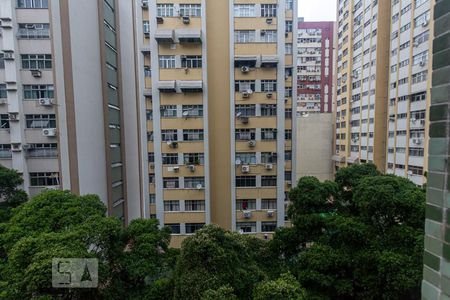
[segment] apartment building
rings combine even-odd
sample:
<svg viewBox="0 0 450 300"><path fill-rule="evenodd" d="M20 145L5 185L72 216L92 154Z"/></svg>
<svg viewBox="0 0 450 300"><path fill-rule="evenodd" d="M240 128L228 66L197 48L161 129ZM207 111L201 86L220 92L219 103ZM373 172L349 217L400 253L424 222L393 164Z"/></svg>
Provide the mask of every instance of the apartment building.
<svg viewBox="0 0 450 300"><path fill-rule="evenodd" d="M97 194L107 206L109 214L116 216L126 222L133 218L141 217L143 202L138 156L138 130L135 76L133 28L133 5L124 1L104 0L51 1L45 0L0 0L1 35L0 40L0 123L0 164L23 173L25 191L34 196L44 189L66 189L78 194Z"/></svg>
<svg viewBox="0 0 450 300"><path fill-rule="evenodd" d="M143 116L148 120L144 129L148 136L140 142L147 144L147 153L141 156L148 164L148 212L150 216L158 218L162 224L171 227L173 235L172 242L179 245L184 236L191 234L206 224L215 223L225 228L263 237L285 224L286 193L296 179L292 167L295 163L295 123L292 119L292 109L296 107L293 71L297 68L293 55L297 47L293 40L297 35L296 0L238 0L144 1L136 9L137 30L138 66L141 70L139 79Z"/></svg>
<svg viewBox="0 0 450 300"><path fill-rule="evenodd" d="M298 80L298 107L297 111L300 113L330 113L333 111L334 85L334 32L335 22L306 22L302 20L298 24L298 49L297 62L298 68L297 72Z"/></svg>
<svg viewBox="0 0 450 300"><path fill-rule="evenodd" d="M386 130L387 122L388 82L389 76L387 69L389 62L389 51L391 8L391 1L365 0L354 1L348 0L340 0L338 4L338 46L337 69L337 83L335 153L333 157L336 169L355 163L374 162L381 171L385 171L386 163Z"/></svg>
<svg viewBox="0 0 450 300"><path fill-rule="evenodd" d="M431 61L433 28L432 16L434 4L434 0L425 0L401 1L397 0L392 2L391 23L391 36L389 74L390 73L387 144L387 173L394 174L408 178L418 185L422 185L426 182L425 175L428 163L426 159L428 155L428 122L432 65Z"/></svg>

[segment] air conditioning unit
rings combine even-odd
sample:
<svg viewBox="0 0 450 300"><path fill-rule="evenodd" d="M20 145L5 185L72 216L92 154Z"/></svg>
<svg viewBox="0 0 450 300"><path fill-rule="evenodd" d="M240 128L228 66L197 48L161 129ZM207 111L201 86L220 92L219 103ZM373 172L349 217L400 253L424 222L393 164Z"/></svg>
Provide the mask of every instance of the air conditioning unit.
<svg viewBox="0 0 450 300"><path fill-rule="evenodd" d="M252 140L248 141L248 144L250 148L254 148L256 145L256 141L255 140Z"/></svg>
<svg viewBox="0 0 450 300"><path fill-rule="evenodd" d="M273 164L269 164L271 163L267 164L266 163L265 168L267 170L272 170L273 168Z"/></svg>
<svg viewBox="0 0 450 300"><path fill-rule="evenodd" d="M155 163L149 163L149 165L150 169L154 169L155 167Z"/></svg>
<svg viewBox="0 0 450 300"><path fill-rule="evenodd" d="M0 105L6 104L7 103L7 99L5 98L0 98Z"/></svg>
<svg viewBox="0 0 450 300"><path fill-rule="evenodd" d="M272 210L268 210L267 213L267 217L271 218L272 217L273 217L275 212Z"/></svg>
<svg viewBox="0 0 450 300"><path fill-rule="evenodd" d="M16 152L20 152L22 150L21 145L21 143L11 143L11 151Z"/></svg>
<svg viewBox="0 0 450 300"><path fill-rule="evenodd" d="M246 174L250 172L250 166L248 165L242 165L241 168L242 173Z"/></svg>
<svg viewBox="0 0 450 300"><path fill-rule="evenodd" d="M31 75L36 78L41 78L42 76L42 72L39 70L31 70Z"/></svg>
<svg viewBox="0 0 450 300"><path fill-rule="evenodd" d="M8 116L9 116L9 120L12 121L18 121L18 113L9 113Z"/></svg>
<svg viewBox="0 0 450 300"><path fill-rule="evenodd" d="M286 185L289 187L293 186L292 185L292 182L290 181L286 181Z"/></svg>
<svg viewBox="0 0 450 300"><path fill-rule="evenodd" d="M415 41L413 44L414 47L417 47L421 44L417 41Z"/></svg>
<svg viewBox="0 0 450 300"><path fill-rule="evenodd" d="M414 125L417 121L415 118L412 118L411 121Z"/></svg>
<svg viewBox="0 0 450 300"><path fill-rule="evenodd" d="M145 9L149 8L148 7L148 0L142 0L141 7Z"/></svg>
<svg viewBox="0 0 450 300"><path fill-rule="evenodd" d="M245 211L243 211L243 217L246 219L248 219L252 217L252 212L247 210Z"/></svg>
<svg viewBox="0 0 450 300"><path fill-rule="evenodd" d="M203 185L201 184L197 184L196 188L198 189L196 190L202 190L203 189Z"/></svg>
<svg viewBox="0 0 450 300"><path fill-rule="evenodd" d="M42 98L40 99L39 100L39 104L42 106L52 106L53 104L53 103L52 99L48 98Z"/></svg>
<svg viewBox="0 0 450 300"><path fill-rule="evenodd" d="M13 60L14 58L14 53L10 52L4 52L3 55L4 53L3 59L6 60Z"/></svg>
<svg viewBox="0 0 450 300"><path fill-rule="evenodd" d="M247 117L240 117L241 123L244 124L248 124L249 122L249 118Z"/></svg>
<svg viewBox="0 0 450 300"><path fill-rule="evenodd" d="M156 17L157 21L157 24L163 24L164 22L164 21L163 17Z"/></svg>
<svg viewBox="0 0 450 300"><path fill-rule="evenodd" d="M420 139L415 139L414 138L413 143L417 145L421 145L422 144L422 140Z"/></svg>
<svg viewBox="0 0 450 300"><path fill-rule="evenodd" d="M266 21L266 23L270 25L271 24L273 23L273 19L271 18L267 18Z"/></svg>
<svg viewBox="0 0 450 300"><path fill-rule="evenodd" d="M22 147L23 150L26 151L27 151L33 148L33 145L29 144L24 144Z"/></svg>
<svg viewBox="0 0 450 300"><path fill-rule="evenodd" d="M180 169L179 166L173 166L172 169L173 172L178 173Z"/></svg>
<svg viewBox="0 0 450 300"><path fill-rule="evenodd" d="M422 27L427 27L429 23L429 20L424 20L422 24Z"/></svg>
<svg viewBox="0 0 450 300"><path fill-rule="evenodd" d="M174 141L168 141L167 144L170 148L174 148L172 149L178 148L178 142Z"/></svg>
<svg viewBox="0 0 450 300"><path fill-rule="evenodd" d="M188 167L191 172L195 172L196 168L195 165L189 165Z"/></svg>
<svg viewBox="0 0 450 300"><path fill-rule="evenodd" d="M248 66L242 66L241 69L242 74L243 73L247 73L250 72L250 67Z"/></svg>
<svg viewBox="0 0 450 300"><path fill-rule="evenodd" d="M422 67L426 66L426 61L424 60L423 59L420 63L421 68Z"/></svg>
<svg viewBox="0 0 450 300"><path fill-rule="evenodd" d="M57 134L57 129L55 128L46 128L42 130L42 132L43 136L50 137L55 137Z"/></svg>
<svg viewBox="0 0 450 300"><path fill-rule="evenodd" d="M250 93L247 92L249 91L246 91L242 92L242 98L249 98L250 97Z"/></svg>
<svg viewBox="0 0 450 300"><path fill-rule="evenodd" d="M271 93L266 93L266 98L267 98L269 99L273 97L273 94Z"/></svg>
<svg viewBox="0 0 450 300"><path fill-rule="evenodd" d="M183 21L183 24L187 25L190 24L190 17L188 16L184 16L182 17Z"/></svg>

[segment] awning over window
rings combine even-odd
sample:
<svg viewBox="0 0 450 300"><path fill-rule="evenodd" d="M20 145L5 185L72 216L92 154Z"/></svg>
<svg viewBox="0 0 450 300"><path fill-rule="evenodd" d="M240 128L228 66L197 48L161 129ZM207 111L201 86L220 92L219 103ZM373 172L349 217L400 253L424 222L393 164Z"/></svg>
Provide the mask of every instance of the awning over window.
<svg viewBox="0 0 450 300"><path fill-rule="evenodd" d="M159 81L158 84L158 89L162 92L174 92L176 91L175 86L175 81Z"/></svg>
<svg viewBox="0 0 450 300"><path fill-rule="evenodd" d="M236 56L235 59L235 67L238 68L246 66L249 67L256 67L257 57L258 56Z"/></svg>
<svg viewBox="0 0 450 300"><path fill-rule="evenodd" d="M155 39L160 43L175 43L174 32L173 30L169 30L159 29L155 32Z"/></svg>
<svg viewBox="0 0 450 300"><path fill-rule="evenodd" d="M279 61L278 56L274 55L262 55L261 58L261 67L271 68L273 67L277 67Z"/></svg>
<svg viewBox="0 0 450 300"><path fill-rule="evenodd" d="M177 85L183 92L200 92L203 90L202 81L179 81L178 80Z"/></svg>
<svg viewBox="0 0 450 300"><path fill-rule="evenodd" d="M337 155L333 155L332 158L333 161L338 162L343 162L345 161L345 157Z"/></svg>
<svg viewBox="0 0 450 300"><path fill-rule="evenodd" d="M347 163L353 164L358 162L359 160L359 156L351 156L347 158Z"/></svg>
<svg viewBox="0 0 450 300"><path fill-rule="evenodd" d="M177 29L176 32L177 37L180 43L200 43L202 42L201 35L201 30L199 29Z"/></svg>

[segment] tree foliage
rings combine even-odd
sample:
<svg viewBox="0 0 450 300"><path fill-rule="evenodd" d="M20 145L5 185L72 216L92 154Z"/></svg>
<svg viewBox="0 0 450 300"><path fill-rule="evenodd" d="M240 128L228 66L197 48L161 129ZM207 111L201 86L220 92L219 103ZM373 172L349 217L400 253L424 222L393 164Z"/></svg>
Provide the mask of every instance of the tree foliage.
<svg viewBox="0 0 450 300"><path fill-rule="evenodd" d="M23 179L17 171L10 169L4 167L0 165L0 223L6 221L10 217L11 209L18 206L26 201L27 201L27 194L22 190L18 187L23 183Z"/></svg>

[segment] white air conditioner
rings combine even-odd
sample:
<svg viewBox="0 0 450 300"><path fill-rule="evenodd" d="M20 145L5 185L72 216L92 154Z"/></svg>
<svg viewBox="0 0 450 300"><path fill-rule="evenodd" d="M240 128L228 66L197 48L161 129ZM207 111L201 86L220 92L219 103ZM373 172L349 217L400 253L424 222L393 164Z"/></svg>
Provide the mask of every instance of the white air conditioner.
<svg viewBox="0 0 450 300"><path fill-rule="evenodd" d="M420 139L415 139L414 138L413 143L417 145L421 145L422 144L422 140Z"/></svg>
<svg viewBox="0 0 450 300"><path fill-rule="evenodd" d="M422 67L426 66L426 61L424 60L423 59L420 63L421 68Z"/></svg>
<svg viewBox="0 0 450 300"><path fill-rule="evenodd" d="M203 189L203 185L201 184L197 184L196 188L198 189L196 190L202 190Z"/></svg>
<svg viewBox="0 0 450 300"><path fill-rule="evenodd" d="M149 163L149 165L150 169L154 169L155 167L155 163Z"/></svg>
<svg viewBox="0 0 450 300"><path fill-rule="evenodd" d="M7 103L7 99L5 98L0 98L0 105L6 104Z"/></svg>
<svg viewBox="0 0 450 300"><path fill-rule="evenodd" d="M42 76L42 72L39 70L31 70L31 75L36 78L41 78Z"/></svg>
<svg viewBox="0 0 450 300"><path fill-rule="evenodd" d="M243 217L246 219L248 219L252 217L252 212L247 210L245 211L243 211Z"/></svg>
<svg viewBox="0 0 450 300"><path fill-rule="evenodd" d="M157 24L163 24L164 22L164 21L163 17L156 17L157 21Z"/></svg>
<svg viewBox="0 0 450 300"><path fill-rule="evenodd" d="M267 217L271 218L272 217L273 217L275 212L272 210L268 210L267 213Z"/></svg>
<svg viewBox="0 0 450 300"><path fill-rule="evenodd" d="M248 141L249 148L250 147L252 148L256 146L256 141L255 140L252 140Z"/></svg>
<svg viewBox="0 0 450 300"><path fill-rule="evenodd" d="M143 7L141 8L147 9L148 7L148 0L142 0L141 6Z"/></svg>
<svg viewBox="0 0 450 300"><path fill-rule="evenodd" d="M246 91L244 92L242 92L242 98L249 98L250 96L250 94Z"/></svg>
<svg viewBox="0 0 450 300"><path fill-rule="evenodd" d="M184 16L182 17L183 19L183 24L187 25L190 24L190 17L188 16Z"/></svg>
<svg viewBox="0 0 450 300"><path fill-rule="evenodd" d="M21 143L11 143L11 151L16 152L18 152L22 150L21 145Z"/></svg>
<svg viewBox="0 0 450 300"><path fill-rule="evenodd" d="M422 27L424 27L428 26L429 22L429 20L424 20L422 24Z"/></svg>
<svg viewBox="0 0 450 300"><path fill-rule="evenodd" d="M173 166L172 168L171 166L171 171L176 172L174 173L178 173L180 169L179 166Z"/></svg>
<svg viewBox="0 0 450 300"><path fill-rule="evenodd" d="M250 172L250 166L248 165L242 165L241 168L242 173L246 174Z"/></svg>
<svg viewBox="0 0 450 300"><path fill-rule="evenodd" d="M289 187L293 186L292 185L292 182L290 181L286 181L286 185Z"/></svg>
<svg viewBox="0 0 450 300"><path fill-rule="evenodd" d="M266 164L265 167L266 170L272 170L273 168L273 164L269 163L270 164Z"/></svg>
<svg viewBox="0 0 450 300"><path fill-rule="evenodd" d="M48 98L42 98L40 99L39 100L39 104L42 106L52 106L53 104L53 103L52 99Z"/></svg>
<svg viewBox="0 0 450 300"><path fill-rule="evenodd" d="M273 23L273 19L271 18L267 18L266 21L266 23L270 25L271 24Z"/></svg>
<svg viewBox="0 0 450 300"><path fill-rule="evenodd" d="M417 41L415 41L413 44L414 47L417 47L421 44Z"/></svg>
<svg viewBox="0 0 450 300"><path fill-rule="evenodd" d="M269 99L273 97L273 94L271 93L266 93L266 98L267 98Z"/></svg>
<svg viewBox="0 0 450 300"><path fill-rule="evenodd" d="M191 172L195 172L196 168L195 165L189 165L188 167Z"/></svg>
<svg viewBox="0 0 450 300"><path fill-rule="evenodd" d="M248 124L249 122L249 118L247 117L240 117L241 123L244 124Z"/></svg>
<svg viewBox="0 0 450 300"><path fill-rule="evenodd" d="M18 121L18 113L9 113L8 116L9 116L9 120L12 121Z"/></svg>
<svg viewBox="0 0 450 300"><path fill-rule="evenodd" d="M3 59L6 60L13 60L14 58L14 53L10 52L4 52L3 55L4 53Z"/></svg>
<svg viewBox="0 0 450 300"><path fill-rule="evenodd" d="M241 69L242 74L243 73L247 73L250 72L250 67L248 66L242 66Z"/></svg>
<svg viewBox="0 0 450 300"><path fill-rule="evenodd" d="M42 130L42 132L43 136L50 137L55 137L57 134L57 129L55 128L46 128Z"/></svg>
<svg viewBox="0 0 450 300"><path fill-rule="evenodd" d="M174 141L167 141L167 145L171 148L176 149L174 148L178 148L178 142Z"/></svg>

